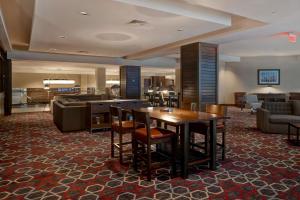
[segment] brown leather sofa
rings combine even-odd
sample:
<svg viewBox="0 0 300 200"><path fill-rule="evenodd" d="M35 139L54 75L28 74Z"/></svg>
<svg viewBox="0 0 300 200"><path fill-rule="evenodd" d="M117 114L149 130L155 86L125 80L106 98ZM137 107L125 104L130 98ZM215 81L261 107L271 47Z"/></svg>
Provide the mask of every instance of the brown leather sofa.
<svg viewBox="0 0 300 200"><path fill-rule="evenodd" d="M137 107L135 106L141 107L148 106L148 101L142 100L110 100L110 96L104 95L67 95L58 97L56 101L53 102L53 120L60 131L65 132L86 130L89 128L91 128L89 122L91 122L90 118L91 116L91 109L92 111L91 105L95 106L96 112L102 111L104 112L109 111L109 105L116 105L122 107L131 109ZM99 111L99 104L100 106L101 109Z"/></svg>
<svg viewBox="0 0 300 200"><path fill-rule="evenodd" d="M105 95L62 95L64 96L59 96L55 102L54 100L53 107L53 120L56 125L60 131L64 132L75 131L85 130L86 128L86 121L87 105L86 105L88 101L103 100L109 100L110 98L109 96Z"/></svg>
<svg viewBox="0 0 300 200"><path fill-rule="evenodd" d="M288 102L267 102L263 103L262 108L257 109L257 128L264 132L269 133L282 133L287 134L288 132L288 124L291 122L295 122L300 123L300 101L292 101Z"/></svg>

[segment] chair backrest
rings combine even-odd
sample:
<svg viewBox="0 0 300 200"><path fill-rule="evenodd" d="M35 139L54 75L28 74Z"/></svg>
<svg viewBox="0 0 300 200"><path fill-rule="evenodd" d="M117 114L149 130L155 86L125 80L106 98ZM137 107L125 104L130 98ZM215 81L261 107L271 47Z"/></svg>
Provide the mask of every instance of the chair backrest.
<svg viewBox="0 0 300 200"><path fill-rule="evenodd" d="M245 95L245 102L248 103L255 103L259 102L258 99L257 95Z"/></svg>
<svg viewBox="0 0 300 200"><path fill-rule="evenodd" d="M150 136L151 138L150 131L150 117L148 112L143 112L135 110L132 110L133 122L133 126L135 131L137 127L141 125L144 125L146 127L147 135L147 140L150 141Z"/></svg>
<svg viewBox="0 0 300 200"><path fill-rule="evenodd" d="M111 123L113 123L117 121L118 121L120 127L122 127L122 109L119 107L114 106L110 106L110 119Z"/></svg>
<svg viewBox="0 0 300 200"><path fill-rule="evenodd" d="M227 115L227 106L221 105L217 105L207 104L206 107L206 112L209 113L218 115L226 117ZM222 119L221 121L225 126L226 122L226 119Z"/></svg>
<svg viewBox="0 0 300 200"><path fill-rule="evenodd" d="M207 104L206 107L206 112L213 114L221 115L222 116L226 116L227 114L227 107L222 105L217 105Z"/></svg>

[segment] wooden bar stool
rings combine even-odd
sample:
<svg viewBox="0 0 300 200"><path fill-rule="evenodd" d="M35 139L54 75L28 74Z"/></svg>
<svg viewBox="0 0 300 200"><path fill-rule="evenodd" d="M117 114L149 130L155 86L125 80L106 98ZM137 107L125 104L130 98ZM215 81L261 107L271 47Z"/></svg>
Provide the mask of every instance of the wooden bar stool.
<svg viewBox="0 0 300 200"><path fill-rule="evenodd" d="M110 111L111 131L111 156L113 159L115 149L116 147L119 151L119 155L120 163L123 164L123 153L132 151L130 150L132 149L124 150L123 147L127 145L132 144L132 141L124 142L123 141L123 136L126 134L131 134L134 129L133 128L133 121L121 120L124 119L122 115L122 109L119 107L110 106ZM114 140L114 134L115 132L119 134L119 143L115 143Z"/></svg>
<svg viewBox="0 0 300 200"><path fill-rule="evenodd" d="M196 147L204 149L206 154L208 154L208 150L209 146L208 147L209 141L209 124L207 123L192 123L194 124L190 124L190 128L191 142L192 148ZM224 116L224 119L218 120L217 123L217 133L221 133L222 135L222 141L221 143L217 143L217 146L220 146L222 150L222 160L226 160L226 125L227 107L222 105L206 105L206 112L212 114L216 114L222 116ZM200 145L196 143L195 138L195 134L200 134L204 135L204 148L202 144Z"/></svg>
<svg viewBox="0 0 300 200"><path fill-rule="evenodd" d="M160 128L150 128L150 120L149 113L132 110L133 118L133 124L134 128L133 135L133 165L135 170L137 170L137 165L139 160L145 161L147 168L147 177L148 181L151 181L151 169L158 168L165 165L172 164L172 174L174 175L176 172L176 162L175 164L176 155L177 141L176 134L172 131ZM162 153L158 151L156 152L152 151L151 148L152 145L162 144L164 143L171 143L171 156L165 161L160 160L159 162L153 162L151 155L155 153L163 157L167 157L166 155L162 155ZM145 126L144 128L139 128L136 126L141 124ZM139 146L140 144L142 146L142 152ZM146 145L146 153L143 150Z"/></svg>

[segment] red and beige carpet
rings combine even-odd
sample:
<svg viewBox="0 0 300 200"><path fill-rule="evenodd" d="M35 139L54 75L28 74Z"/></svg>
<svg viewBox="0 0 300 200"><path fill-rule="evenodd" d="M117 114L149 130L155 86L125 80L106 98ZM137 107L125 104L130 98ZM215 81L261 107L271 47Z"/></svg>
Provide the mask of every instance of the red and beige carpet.
<svg viewBox="0 0 300 200"><path fill-rule="evenodd" d="M211 171L202 167L194 167L189 170L193 172L186 181L179 177L170 180L168 168L157 170L152 182L146 181L144 177L134 171L129 167L120 165L117 158L110 159L110 142L109 133L97 133L92 135L86 132L62 133L56 128L52 121L51 113L39 113L15 114L0 120L0 199L86 199L90 200L99 199L207 199L300 199L300 148L291 146L287 143L285 135L276 135L264 134L255 129L255 116L237 109L231 108L230 113L231 119L229 123L227 138L228 149L227 160L219 163L218 171Z"/></svg>

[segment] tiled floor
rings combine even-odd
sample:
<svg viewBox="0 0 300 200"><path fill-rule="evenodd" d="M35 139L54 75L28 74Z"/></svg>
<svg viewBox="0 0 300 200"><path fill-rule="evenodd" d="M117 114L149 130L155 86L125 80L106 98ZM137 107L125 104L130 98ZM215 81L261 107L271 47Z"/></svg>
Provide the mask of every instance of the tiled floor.
<svg viewBox="0 0 300 200"><path fill-rule="evenodd" d="M130 165L120 165L117 158L110 158L110 136L108 132L91 134L85 131L68 133L61 133L53 123L51 114L47 112L15 114L9 117L0 119L0 199L113 199L243 199L300 199L300 148L291 146L287 143L285 135L272 134L263 134L255 128L255 115L250 115L247 111L242 112L238 109L232 108L229 113L231 117L228 127L227 142L228 146L227 161L219 161L219 168L215 172L199 166L190 168L191 175L185 180L179 177L171 179L169 173L169 169L156 170L150 183L140 173L133 171Z"/></svg>

